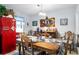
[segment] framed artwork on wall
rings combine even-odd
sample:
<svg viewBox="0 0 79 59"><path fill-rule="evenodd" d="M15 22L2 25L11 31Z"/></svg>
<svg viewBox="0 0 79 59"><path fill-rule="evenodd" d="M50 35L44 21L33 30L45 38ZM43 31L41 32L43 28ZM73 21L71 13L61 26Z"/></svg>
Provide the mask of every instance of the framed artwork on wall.
<svg viewBox="0 0 79 59"><path fill-rule="evenodd" d="M37 26L38 22L37 24L37 21L32 21L32 26Z"/></svg>
<svg viewBox="0 0 79 59"><path fill-rule="evenodd" d="M40 22L40 27L45 27L46 26L45 21L45 19L41 19Z"/></svg>
<svg viewBox="0 0 79 59"><path fill-rule="evenodd" d="M51 18L48 19L49 22L48 27L55 27L55 17Z"/></svg>
<svg viewBox="0 0 79 59"><path fill-rule="evenodd" d="M60 21L60 25L68 25L68 18L61 18Z"/></svg>

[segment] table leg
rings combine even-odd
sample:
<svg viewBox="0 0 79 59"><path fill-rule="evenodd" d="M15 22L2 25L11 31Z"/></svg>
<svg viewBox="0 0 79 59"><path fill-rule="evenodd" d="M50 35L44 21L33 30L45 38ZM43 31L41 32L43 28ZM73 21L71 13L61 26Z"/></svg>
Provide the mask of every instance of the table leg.
<svg viewBox="0 0 79 59"><path fill-rule="evenodd" d="M32 46L32 55L34 55L34 48Z"/></svg>
<svg viewBox="0 0 79 59"><path fill-rule="evenodd" d="M71 53L72 48L71 50L71 44L70 47L70 55Z"/></svg>

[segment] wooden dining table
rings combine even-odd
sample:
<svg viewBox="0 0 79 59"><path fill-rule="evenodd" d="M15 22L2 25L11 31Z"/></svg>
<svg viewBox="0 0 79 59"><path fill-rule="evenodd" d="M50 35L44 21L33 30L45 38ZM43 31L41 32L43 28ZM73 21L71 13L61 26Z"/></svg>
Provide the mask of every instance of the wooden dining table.
<svg viewBox="0 0 79 59"><path fill-rule="evenodd" d="M32 47L32 55L34 55L34 49L39 49L40 51L44 51L49 53L52 54L56 54L59 48L59 45L58 45L54 43L45 42L41 41L35 41L37 42L33 42ZM21 46L20 42L21 44L21 39L17 39L18 42L19 40L19 54L21 54Z"/></svg>
<svg viewBox="0 0 79 59"><path fill-rule="evenodd" d="M42 51L44 51L52 54L56 54L58 52L59 46L56 44L55 43L48 43L48 42L36 42L36 43L33 43L33 49L38 49ZM33 51L34 52L34 51ZM34 53L33 54L34 54Z"/></svg>

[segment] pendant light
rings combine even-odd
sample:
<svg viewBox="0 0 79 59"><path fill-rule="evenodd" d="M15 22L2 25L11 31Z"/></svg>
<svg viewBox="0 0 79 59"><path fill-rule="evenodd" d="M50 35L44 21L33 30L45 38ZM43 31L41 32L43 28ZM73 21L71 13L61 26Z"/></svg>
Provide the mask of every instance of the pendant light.
<svg viewBox="0 0 79 59"><path fill-rule="evenodd" d="M39 4L36 6L40 7L39 16L46 17L46 13L45 13L43 8L43 4L39 5Z"/></svg>

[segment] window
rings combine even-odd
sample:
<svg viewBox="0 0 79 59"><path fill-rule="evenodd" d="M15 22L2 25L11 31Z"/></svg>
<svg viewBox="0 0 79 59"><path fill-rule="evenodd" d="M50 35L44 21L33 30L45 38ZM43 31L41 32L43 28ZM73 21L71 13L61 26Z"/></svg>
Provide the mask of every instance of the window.
<svg viewBox="0 0 79 59"><path fill-rule="evenodd" d="M24 17L16 16L15 15L16 23L16 32L23 32L24 21Z"/></svg>

